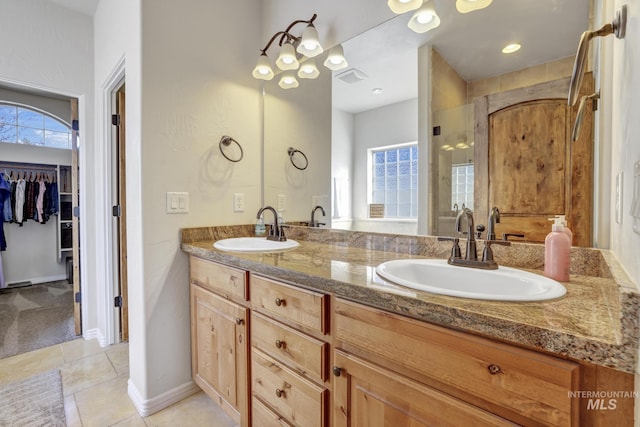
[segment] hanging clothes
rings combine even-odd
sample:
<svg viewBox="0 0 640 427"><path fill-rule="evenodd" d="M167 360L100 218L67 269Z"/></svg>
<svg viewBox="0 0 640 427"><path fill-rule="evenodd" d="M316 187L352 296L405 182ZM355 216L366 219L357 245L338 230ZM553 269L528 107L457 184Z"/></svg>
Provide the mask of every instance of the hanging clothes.
<svg viewBox="0 0 640 427"><path fill-rule="evenodd" d="M8 198L10 199L10 185L4 178L4 174L0 174L0 206L4 207L5 200ZM0 251L5 251L7 246L4 231L4 209L0 209Z"/></svg>
<svg viewBox="0 0 640 427"><path fill-rule="evenodd" d="M2 205L3 213L4 213L3 218L3 222L12 222L13 218L13 211L11 201L11 188L13 181L10 176L4 173L4 178L9 186L9 196L5 198L4 204Z"/></svg>
<svg viewBox="0 0 640 427"><path fill-rule="evenodd" d="M36 199L36 207L38 216L38 220L42 225L47 221L44 217L44 198L46 187L44 180L41 178L37 183L38 187Z"/></svg>
<svg viewBox="0 0 640 427"><path fill-rule="evenodd" d="M22 226L24 219L25 196L26 190L26 183L25 179L19 179L17 183L16 190L16 200L14 212L15 214L15 221Z"/></svg>

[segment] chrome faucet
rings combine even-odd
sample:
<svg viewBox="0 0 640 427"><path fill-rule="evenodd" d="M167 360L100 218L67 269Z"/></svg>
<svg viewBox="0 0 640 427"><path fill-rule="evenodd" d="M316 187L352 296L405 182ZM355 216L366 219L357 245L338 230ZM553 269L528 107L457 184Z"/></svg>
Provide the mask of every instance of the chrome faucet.
<svg viewBox="0 0 640 427"><path fill-rule="evenodd" d="M487 237L486 235L487 240L496 240L495 228L495 224L500 222L500 212L497 207L493 207L490 212L488 218L488 224Z"/></svg>
<svg viewBox="0 0 640 427"><path fill-rule="evenodd" d="M325 211L322 206L318 205L312 209L311 214L311 218L309 226L312 227L318 227L321 225L326 225L323 223L317 222L315 219L315 213L319 208L320 212L321 210L322 216L326 216Z"/></svg>
<svg viewBox="0 0 640 427"><path fill-rule="evenodd" d="M286 237L284 233L283 226L278 223L278 215L276 211L273 207L269 206L265 206L258 211L256 218L259 220L265 210L272 211L274 218L274 222L275 223L271 224L269 232L267 236L267 240L280 241L286 241Z"/></svg>

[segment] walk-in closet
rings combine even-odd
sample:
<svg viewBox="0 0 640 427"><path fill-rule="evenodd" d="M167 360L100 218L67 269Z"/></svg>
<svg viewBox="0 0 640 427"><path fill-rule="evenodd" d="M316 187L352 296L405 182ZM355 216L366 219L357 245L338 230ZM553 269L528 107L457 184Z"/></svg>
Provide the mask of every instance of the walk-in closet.
<svg viewBox="0 0 640 427"><path fill-rule="evenodd" d="M76 100L50 94L19 91L9 87L0 87L0 208L2 223L0 235L0 359L76 338L80 335L81 329L75 315L79 308L75 302L79 284L77 269L78 251L77 238L79 226L77 215L77 134L73 129Z"/></svg>

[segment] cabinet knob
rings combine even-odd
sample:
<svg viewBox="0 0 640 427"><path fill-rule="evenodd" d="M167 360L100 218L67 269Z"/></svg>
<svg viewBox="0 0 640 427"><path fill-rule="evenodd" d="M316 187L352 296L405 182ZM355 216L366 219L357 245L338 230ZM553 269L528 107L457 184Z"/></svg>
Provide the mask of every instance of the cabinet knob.
<svg viewBox="0 0 640 427"><path fill-rule="evenodd" d="M276 389L276 393L275 391L277 397L280 398L286 397L285 392L285 391L280 389Z"/></svg>
<svg viewBox="0 0 640 427"><path fill-rule="evenodd" d="M275 341L275 346L280 349L281 347L282 349L285 345L285 342L278 339L278 340Z"/></svg>
<svg viewBox="0 0 640 427"><path fill-rule="evenodd" d="M491 375L495 375L502 372L501 368L497 365L493 364L488 365L488 369Z"/></svg>
<svg viewBox="0 0 640 427"><path fill-rule="evenodd" d="M244 323L244 319L238 318L236 318L236 324L239 325L243 325Z"/></svg>
<svg viewBox="0 0 640 427"><path fill-rule="evenodd" d="M334 375L334 376L338 377L341 376L342 370L343 369L337 366L333 366L332 371Z"/></svg>
<svg viewBox="0 0 640 427"><path fill-rule="evenodd" d="M286 301L285 300L280 298L276 298L275 301L276 306L278 306L278 307L286 305Z"/></svg>

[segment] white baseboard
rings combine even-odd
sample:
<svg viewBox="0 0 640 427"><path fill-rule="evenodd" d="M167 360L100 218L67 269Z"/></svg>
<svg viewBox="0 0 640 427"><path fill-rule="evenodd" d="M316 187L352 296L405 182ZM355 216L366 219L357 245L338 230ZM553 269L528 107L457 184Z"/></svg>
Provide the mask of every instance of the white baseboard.
<svg viewBox="0 0 640 427"><path fill-rule="evenodd" d="M105 347L109 345L111 345L110 344L106 338L97 327L93 329L84 330L82 335L85 340L87 340L96 339L101 347Z"/></svg>
<svg viewBox="0 0 640 427"><path fill-rule="evenodd" d="M192 381L190 381L151 399L144 399L130 378L128 381L128 394L131 400L141 417L145 417L151 415L176 403L200 391L200 388Z"/></svg>
<svg viewBox="0 0 640 427"><path fill-rule="evenodd" d="M37 284L44 283L59 281L68 279L66 275L53 275L51 276L47 276L35 278L30 278L22 280L14 280L6 283L10 287L11 285L25 283Z"/></svg>

